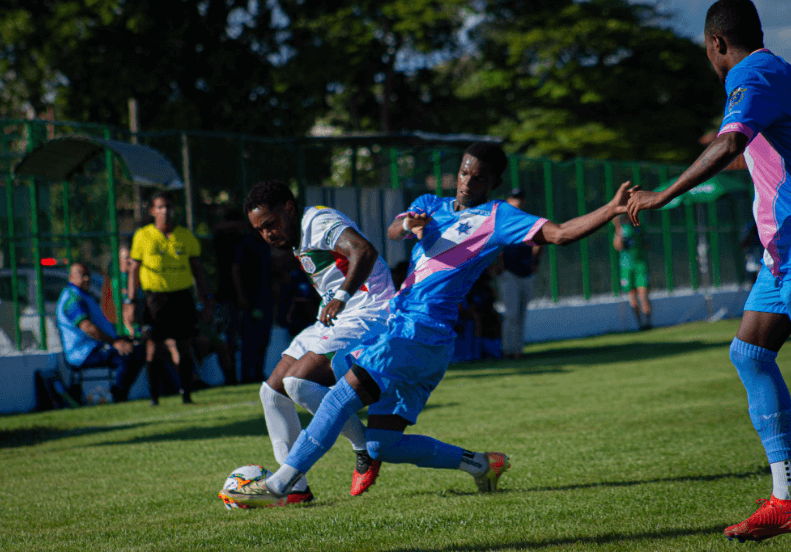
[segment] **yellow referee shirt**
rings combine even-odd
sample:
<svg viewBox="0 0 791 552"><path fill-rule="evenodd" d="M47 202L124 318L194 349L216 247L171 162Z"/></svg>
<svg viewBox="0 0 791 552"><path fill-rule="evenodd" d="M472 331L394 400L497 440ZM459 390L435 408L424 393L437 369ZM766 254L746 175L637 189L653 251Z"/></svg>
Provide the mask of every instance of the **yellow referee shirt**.
<svg viewBox="0 0 791 552"><path fill-rule="evenodd" d="M189 230L181 226L176 226L167 238L153 223L136 231L133 238L130 254L130 258L141 262L140 275L140 284L143 290L158 292L172 292L190 288L193 284L193 277L189 261L190 258L200 256L200 243Z"/></svg>

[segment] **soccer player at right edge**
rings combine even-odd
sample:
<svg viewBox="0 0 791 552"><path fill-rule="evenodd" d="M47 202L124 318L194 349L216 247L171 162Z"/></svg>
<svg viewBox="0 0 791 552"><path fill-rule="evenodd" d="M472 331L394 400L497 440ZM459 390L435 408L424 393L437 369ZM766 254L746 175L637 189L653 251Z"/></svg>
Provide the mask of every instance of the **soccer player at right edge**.
<svg viewBox="0 0 791 552"><path fill-rule="evenodd" d="M416 199L405 213L398 216L388 229L388 238L396 240L417 236L407 277L400 290L391 301L387 331L362 350L354 365L324 398L309 425L300 435L280 469L265 481L254 481L235 490L220 491L228 498L249 506L270 506L282 503L292 487L333 444L349 417L366 405L370 405L368 412L367 447L371 457L382 462L414 464L421 467L458 469L471 474L480 492L496 492L499 478L510 466L508 457L500 452L474 452L421 435L403 433L406 427L415 423L431 392L443 377L453 352L454 326L458 313L458 305L478 278L505 246L517 244L570 244L592 233L626 210L629 182L623 184L610 202L589 214L558 224L524 212L500 200L489 201L488 195L503 182L501 176L507 165L507 158L500 146L479 141L467 149L460 165L455 199L424 195Z"/></svg>
<svg viewBox="0 0 791 552"><path fill-rule="evenodd" d="M755 186L754 215L765 252L760 273L745 304L742 321L730 348L731 359L746 390L750 417L765 449L771 468L773 487L772 496L748 519L725 529L725 535L731 539L759 541L791 531L791 396L776 362L778 351L791 333L791 172L791 65L764 48L761 23L755 7L750 0L720 0L709 8L706 18L704 36L708 58L726 90L728 100L719 135L692 165L664 192L637 191L630 199L627 211L633 222L638 223L639 210L660 208L674 198L715 176L743 152Z"/></svg>

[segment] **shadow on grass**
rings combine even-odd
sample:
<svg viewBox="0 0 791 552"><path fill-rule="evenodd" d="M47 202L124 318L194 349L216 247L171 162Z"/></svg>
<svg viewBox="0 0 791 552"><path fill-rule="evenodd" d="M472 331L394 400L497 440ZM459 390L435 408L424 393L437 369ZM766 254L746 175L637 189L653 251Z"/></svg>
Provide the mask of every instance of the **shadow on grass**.
<svg viewBox="0 0 791 552"><path fill-rule="evenodd" d="M38 426L13 430L0 430L0 449L35 445L64 438L110 432L144 426L149 424L145 423L137 423L112 426L88 427L67 430L43 426Z"/></svg>
<svg viewBox="0 0 791 552"><path fill-rule="evenodd" d="M166 431L149 435L137 437L130 439L109 441L91 444L90 446L110 446L130 444L153 443L180 440L198 440L219 439L233 437L248 437L252 435L261 436L268 434L263 412L260 417L252 418L227 424L208 427L191 427L173 431ZM303 428L307 427L313 416L301 410L298 414ZM427 405L423 412L431 409L458 406L458 403L448 402L440 404ZM365 425L367 419L367 411L359 411L358 415Z"/></svg>
<svg viewBox="0 0 791 552"><path fill-rule="evenodd" d="M513 375L517 374L532 375L569 372L564 366L569 365L584 365L607 364L632 360L649 361L655 359L686 354L713 349L727 351L731 341L713 342L696 341L680 342L666 342L638 341L614 345L591 347L560 347L529 353L520 360L488 360L455 364L449 367L447 371L457 377L467 377L474 378L492 375Z"/></svg>
<svg viewBox="0 0 791 552"><path fill-rule="evenodd" d="M600 535L574 538L568 538L536 540L516 540L494 544L470 545L450 545L440 548L406 548L402 547L387 549L387 552L457 552L474 551L483 552L493 550L513 549L517 550L551 548L569 545L598 545L622 542L627 543L639 543L643 541L655 541L689 536L721 534L726 526L721 525L707 527L684 529L678 528L630 534L616 533L605 533Z"/></svg>
<svg viewBox="0 0 791 552"><path fill-rule="evenodd" d="M562 486L552 486L529 488L509 488L497 490L497 494L509 494L560 491L569 491L585 489L625 487L661 483L696 482L707 482L725 479L744 479L762 475L772 474L769 465L756 468L752 470L736 473L731 472L719 474L676 476L678 477L623 481L601 482L582 484L574 484ZM454 497L469 496L477 496L478 492L470 490L460 491L449 489L439 493L440 497L445 495ZM406 493L403 496L438 496L436 491L415 491Z"/></svg>

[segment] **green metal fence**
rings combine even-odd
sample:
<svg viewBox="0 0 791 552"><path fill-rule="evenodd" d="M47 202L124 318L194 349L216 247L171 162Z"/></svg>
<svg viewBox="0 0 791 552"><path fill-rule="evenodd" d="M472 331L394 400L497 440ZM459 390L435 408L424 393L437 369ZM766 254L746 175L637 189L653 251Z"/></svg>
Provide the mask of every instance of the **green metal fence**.
<svg viewBox="0 0 791 552"><path fill-rule="evenodd" d="M131 132L108 126L69 122L0 120L0 177L5 193L0 194L0 302L13 308L0 310L0 324L19 349L24 348L20 320L27 313L38 318L38 348L47 349L45 313L52 314L54 298L39 290L48 290L41 259L53 259L62 270L74 260L84 261L112 276L115 305L119 305L118 241L129 237L143 221L138 193L109 152L88 163L83 171L66 182L44 182L37 178L14 179L13 167L29 151L51 139L76 134L130 142ZM176 194L182 221L193 229L204 244L204 264L213 276L212 229L224 207L240 205L251 184L263 179L278 179L290 184L298 194L308 186L401 189L407 202L423 193L454 194L456 176L464 148L478 137L422 135L331 137L279 139L233 134L174 130L135 134L135 139L162 152L182 173L187 188ZM751 196L747 191L707 204L643 213L653 289L696 288L742 282L745 275L737 238L740 228L749 221ZM516 186L526 192L525 210L559 222L584 214L606 202L624 179L650 190L682 172L683 166L636 162L610 162L583 158L563 163L513 156L495 197L503 197ZM540 268L536 296L553 299L619 293L617 255L612 246L613 225L567 248L550 246ZM35 275L35 297L30 297L19 277L20 270ZM740 175L749 190L749 175ZM402 259L387 259L392 265Z"/></svg>

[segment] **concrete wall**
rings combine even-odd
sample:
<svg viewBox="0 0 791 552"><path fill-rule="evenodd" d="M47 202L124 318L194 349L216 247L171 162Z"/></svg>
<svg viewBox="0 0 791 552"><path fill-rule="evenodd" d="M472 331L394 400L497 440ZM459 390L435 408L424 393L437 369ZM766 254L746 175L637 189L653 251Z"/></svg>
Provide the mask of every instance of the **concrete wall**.
<svg viewBox="0 0 791 552"><path fill-rule="evenodd" d="M624 296L616 298L608 295L585 300L580 298L569 298L555 303L544 299L531 302L528 310L524 338L526 342L534 342L574 338L638 330L634 315ZM667 326L694 321L740 316L750 288L732 287L703 290L678 290L673 293L655 292L651 294L654 326ZM34 352L0 357L0 413L28 412L35 409L34 375L36 370L60 367L66 382L68 378L59 352L45 353ZM265 367L267 375L271 372L289 341L288 333L280 327L274 327ZM198 369L201 379L210 385L223 384L223 377L215 356L211 356ZM149 398L147 379L143 371L130 391L130 399ZM85 395L100 399L103 393L109 396L109 387L102 382L87 382L84 386Z"/></svg>

